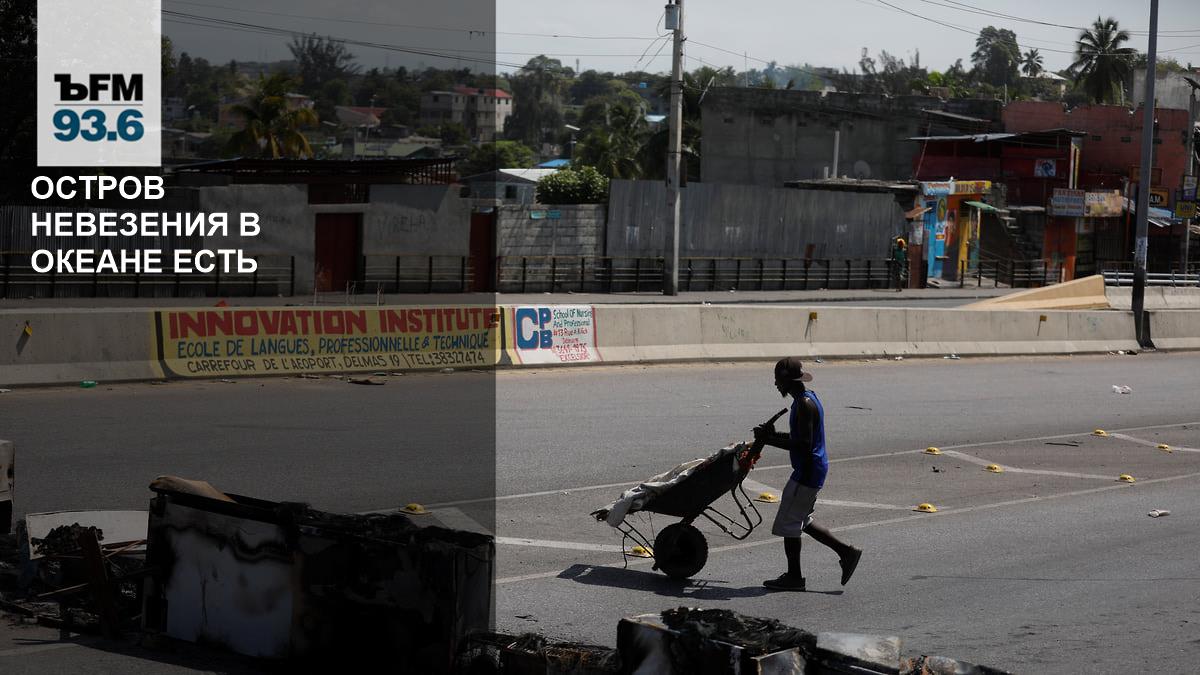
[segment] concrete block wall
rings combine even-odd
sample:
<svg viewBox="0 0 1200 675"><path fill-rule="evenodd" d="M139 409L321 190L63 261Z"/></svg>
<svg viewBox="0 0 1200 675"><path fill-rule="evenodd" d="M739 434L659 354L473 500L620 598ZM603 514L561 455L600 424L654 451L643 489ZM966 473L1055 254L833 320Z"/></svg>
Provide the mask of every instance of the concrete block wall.
<svg viewBox="0 0 1200 675"><path fill-rule="evenodd" d="M317 213L354 213L362 215L362 253L369 256L407 254L450 256L468 255L470 212L469 201L459 197L457 187L441 185L371 185L369 202L342 204L309 204L306 185L234 185L195 187L197 208L206 212L224 211L229 213L256 212L260 215L261 234L250 240L240 238L234 227L228 237L209 237L204 242L211 247L243 248L249 253L267 253L295 257L296 294L303 295L313 292L315 273L315 226Z"/></svg>
<svg viewBox="0 0 1200 675"><path fill-rule="evenodd" d="M608 208L604 205L506 205L498 208L497 229L497 255L504 257L541 256L569 256L596 257L604 255L604 242ZM534 213L542 216L534 219ZM551 218L552 212L559 217Z"/></svg>

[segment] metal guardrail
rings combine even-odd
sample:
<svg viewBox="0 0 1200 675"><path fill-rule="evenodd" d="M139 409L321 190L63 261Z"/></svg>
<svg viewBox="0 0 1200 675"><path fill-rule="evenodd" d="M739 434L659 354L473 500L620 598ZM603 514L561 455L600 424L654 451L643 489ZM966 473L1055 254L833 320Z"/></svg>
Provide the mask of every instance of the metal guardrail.
<svg viewBox="0 0 1200 675"><path fill-rule="evenodd" d="M1028 288L1046 286L1062 282L1063 267L1041 260L980 259L972 271L963 264L960 276L960 286L965 286L965 277L974 276L979 287L983 287L985 277L991 279L994 289L1006 284L1009 288Z"/></svg>
<svg viewBox="0 0 1200 675"><path fill-rule="evenodd" d="M1172 273L1147 273L1145 283L1148 286L1186 287L1195 287L1200 286L1200 273ZM1134 286L1134 273L1114 270L1107 270L1102 272L1106 286L1125 287Z"/></svg>
<svg viewBox="0 0 1200 675"><path fill-rule="evenodd" d="M722 291L898 288L905 282L906 270L887 259L726 258L707 257L680 258L679 287L681 291ZM665 269L662 257L510 256L497 259L497 291L502 292L550 292L565 291L602 293L656 291L662 288Z"/></svg>
<svg viewBox="0 0 1200 675"><path fill-rule="evenodd" d="M29 252L7 251L0 253L0 298L27 297L179 297L286 295L295 295L295 260L293 256L270 254L246 254L259 263L254 273L222 273L219 268L208 274L120 274L35 272L29 262Z"/></svg>
<svg viewBox="0 0 1200 675"><path fill-rule="evenodd" d="M469 256L400 254L368 254L361 257L359 276L359 292L408 293L466 292L472 289L475 279L473 259Z"/></svg>

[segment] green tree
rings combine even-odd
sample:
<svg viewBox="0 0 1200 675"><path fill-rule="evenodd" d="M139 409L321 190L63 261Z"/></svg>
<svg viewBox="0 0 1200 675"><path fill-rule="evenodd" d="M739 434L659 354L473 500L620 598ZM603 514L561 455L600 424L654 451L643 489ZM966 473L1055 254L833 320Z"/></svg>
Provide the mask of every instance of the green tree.
<svg viewBox="0 0 1200 675"><path fill-rule="evenodd" d="M1022 71L1027 77L1034 78L1038 77L1044 71L1043 58L1040 54L1038 49L1034 48L1027 51L1023 56L1022 67Z"/></svg>
<svg viewBox="0 0 1200 675"><path fill-rule="evenodd" d="M609 181L594 168L589 166L580 166L561 170L546 176L538 181L536 188L536 198L539 203L550 205L561 204L576 204L603 203L607 200Z"/></svg>
<svg viewBox="0 0 1200 675"><path fill-rule="evenodd" d="M514 110L506 125L505 132L509 139L520 141L539 150L545 140L557 137L563 123L562 106L571 71L563 66L561 61L543 56L538 56L531 59L519 73L508 77L514 100Z"/></svg>
<svg viewBox="0 0 1200 675"><path fill-rule="evenodd" d="M623 101L610 106L606 112L605 124L593 127L576 146L572 163L594 167L606 177L631 179L639 177L641 168L637 157L646 135L647 125L641 106L629 104Z"/></svg>
<svg viewBox="0 0 1200 675"><path fill-rule="evenodd" d="M976 42L976 48L971 57L975 67L979 72L982 80L996 87L1014 84L1017 80L1019 66L1022 60L1020 49L1014 32L1007 29L998 29L992 26L987 26L981 30Z"/></svg>
<svg viewBox="0 0 1200 675"><path fill-rule="evenodd" d="M451 122L441 126L438 136L444 144L449 146L466 144L471 140L466 129L461 123Z"/></svg>
<svg viewBox="0 0 1200 675"><path fill-rule="evenodd" d="M346 80L360 69L354 62L355 58L343 44L331 38L322 38L315 35L294 38L288 46L298 66L301 91L310 96L317 97L324 93L324 89L329 82L337 80Z"/></svg>
<svg viewBox="0 0 1200 675"><path fill-rule="evenodd" d="M270 158L313 158L313 150L301 130L306 127L315 126L318 121L316 114L308 108L289 109L286 94L293 81L285 75L275 74L268 78L261 77L249 100L232 108L233 113L243 118L245 126L231 136L227 146L228 151L242 156Z"/></svg>
<svg viewBox="0 0 1200 675"><path fill-rule="evenodd" d="M1131 74L1135 49L1120 46L1129 40L1129 34L1120 28L1116 19L1111 17L1104 19L1097 17L1090 30L1084 30L1079 34L1076 44L1076 60L1070 67L1076 83L1080 85L1091 101L1103 103L1118 103L1124 96L1123 83Z"/></svg>
<svg viewBox="0 0 1200 675"><path fill-rule="evenodd" d="M533 151L523 144L513 141L497 141L476 146L471 149L467 156L460 164L458 169L461 176L471 176L506 168L525 168L531 166L533 162Z"/></svg>
<svg viewBox="0 0 1200 675"><path fill-rule="evenodd" d="M172 40L164 34L161 38L161 76L164 81L169 78L174 74L177 63L174 54Z"/></svg>

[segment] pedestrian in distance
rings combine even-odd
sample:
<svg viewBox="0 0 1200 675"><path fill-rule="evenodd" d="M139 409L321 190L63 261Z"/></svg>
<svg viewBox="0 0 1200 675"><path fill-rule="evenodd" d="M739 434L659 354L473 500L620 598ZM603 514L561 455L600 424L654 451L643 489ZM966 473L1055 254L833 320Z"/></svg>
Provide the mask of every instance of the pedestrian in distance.
<svg viewBox="0 0 1200 675"><path fill-rule="evenodd" d="M782 396L792 396L788 433L777 432L772 424L756 427L754 431L756 441L789 451L793 471L783 492L772 530L773 535L783 537L788 570L777 578L763 582L764 586L772 590L804 591L807 585L800 566L801 535L806 533L815 540L832 549L838 556L841 569L841 584L845 585L851 578L862 555L862 550L839 540L827 529L813 522L813 513L818 493L823 486L828 470L825 442L823 408L817 395L806 388L805 383L812 380L812 374L803 370L801 359L789 356L777 362L774 372L775 385Z"/></svg>

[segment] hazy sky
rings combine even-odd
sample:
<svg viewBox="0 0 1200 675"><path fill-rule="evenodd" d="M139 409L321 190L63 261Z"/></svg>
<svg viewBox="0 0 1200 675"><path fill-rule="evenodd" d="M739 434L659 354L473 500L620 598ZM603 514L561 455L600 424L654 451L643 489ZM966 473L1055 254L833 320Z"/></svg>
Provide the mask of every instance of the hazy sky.
<svg viewBox="0 0 1200 675"><path fill-rule="evenodd" d="M257 0L251 4L234 0L162 0L165 10L453 55L451 59L359 46L350 47L364 66L481 66L470 58L489 59L493 50L503 72L542 52L574 67L577 58L582 69L668 71L671 51L668 40L653 41L661 31L662 0L502 0L498 5L474 0L446 0L420 3L409 0ZM882 49L909 62L917 49L924 67L942 71L960 57L968 67L978 29L988 25L1014 30L1023 49L1039 48L1047 68L1056 71L1069 65L1077 30L981 15L978 8L1045 23L1083 27L1100 15L1114 17L1134 35L1129 46L1145 50L1150 2L1131 0L1054 1L1040 0L961 0L755 0L737 3L726 0L685 0L688 69L705 64L762 67L763 61L854 68L865 46L873 57ZM284 36L183 24L166 15L162 26L179 50L217 61L275 60L289 57ZM1159 54L1200 65L1200 0L1161 0ZM901 10L925 16L926 20L905 14Z"/></svg>

